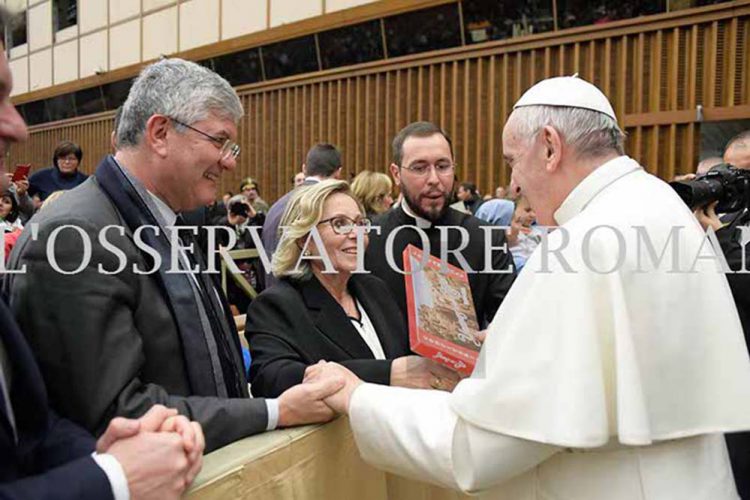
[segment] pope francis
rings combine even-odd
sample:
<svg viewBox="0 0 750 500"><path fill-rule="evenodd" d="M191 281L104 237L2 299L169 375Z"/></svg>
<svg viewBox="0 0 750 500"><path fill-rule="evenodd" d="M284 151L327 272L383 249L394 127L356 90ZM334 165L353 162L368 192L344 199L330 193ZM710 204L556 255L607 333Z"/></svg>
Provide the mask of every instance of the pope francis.
<svg viewBox="0 0 750 500"><path fill-rule="evenodd" d="M614 500L667 499L723 500L737 497L722 433L750 429L750 365L737 312L719 261L696 220L670 187L623 154L623 135L609 101L596 87L576 77L559 77L538 82L517 101L503 131L503 152L514 180L529 200L542 224L557 227L532 255L492 322L474 374L460 382L452 393L388 387L363 383L341 366L325 362L309 368L305 380L342 376L348 383L326 402L335 410L348 414L360 453L366 461L391 472L496 499Z"/></svg>

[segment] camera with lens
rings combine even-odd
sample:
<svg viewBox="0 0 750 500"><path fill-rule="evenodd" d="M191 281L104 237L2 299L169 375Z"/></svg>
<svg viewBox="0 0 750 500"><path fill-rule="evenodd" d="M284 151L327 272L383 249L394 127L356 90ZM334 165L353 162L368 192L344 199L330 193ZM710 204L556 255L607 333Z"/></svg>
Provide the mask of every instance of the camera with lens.
<svg viewBox="0 0 750 500"><path fill-rule="evenodd" d="M713 202L718 201L715 211L719 213L725 213L736 212L750 206L750 170L736 168L729 164L723 163L713 167L706 173L691 180L670 182L670 185L687 205L693 210L708 205Z"/></svg>
<svg viewBox="0 0 750 500"><path fill-rule="evenodd" d="M242 216L248 218L249 207L246 202L242 201L235 201L229 205L229 212L236 216Z"/></svg>

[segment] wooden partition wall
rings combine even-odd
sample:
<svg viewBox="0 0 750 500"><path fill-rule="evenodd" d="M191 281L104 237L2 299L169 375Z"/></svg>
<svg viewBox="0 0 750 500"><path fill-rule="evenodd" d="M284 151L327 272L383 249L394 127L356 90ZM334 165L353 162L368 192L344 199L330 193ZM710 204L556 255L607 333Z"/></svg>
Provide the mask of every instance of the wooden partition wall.
<svg viewBox="0 0 750 500"><path fill-rule="evenodd" d="M391 137L404 125L417 119L439 122L453 137L459 179L475 181L483 193L509 181L509 170L502 162L501 131L513 104L532 83L549 76L578 74L599 86L609 96L628 135L627 151L650 171L664 178L693 170L699 154L700 121L750 118L750 1L744 0L708 7L459 48L389 60L238 88L246 113L240 127L240 143L243 149L237 171L225 174L222 189L236 192L241 178L250 175L259 180L262 196L271 201L289 189L293 174L298 171L307 149L317 141L331 142L342 148L346 175L366 169L385 171L389 162ZM56 141L66 138L79 142L84 150L84 169L90 172L99 158L108 151L113 116L109 113L92 117L34 127L28 142L13 149L11 161L30 161L39 167L49 164Z"/></svg>

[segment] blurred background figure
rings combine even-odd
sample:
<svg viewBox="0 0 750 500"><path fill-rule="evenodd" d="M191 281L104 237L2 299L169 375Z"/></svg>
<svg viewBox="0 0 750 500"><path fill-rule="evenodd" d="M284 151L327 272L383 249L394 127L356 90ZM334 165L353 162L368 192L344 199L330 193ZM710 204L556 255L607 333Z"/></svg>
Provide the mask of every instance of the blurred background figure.
<svg viewBox="0 0 750 500"><path fill-rule="evenodd" d="M22 229L23 225L18 216L18 203L13 193L7 188L0 196L0 229L4 232L11 232L17 229Z"/></svg>
<svg viewBox="0 0 750 500"><path fill-rule="evenodd" d="M750 130L746 130L732 138L728 143L725 149L723 159L725 163L728 163L738 168L745 169L750 169Z"/></svg>
<svg viewBox="0 0 750 500"><path fill-rule="evenodd" d="M248 228L250 226L262 227L265 220L265 214L255 210L243 194L239 194L230 198L227 203L224 217L218 220L215 224L231 228L236 234L236 245L230 250L249 249L256 248ZM257 259L235 263L254 290L259 291L263 289L262 267ZM227 279L227 298L230 305L236 308L235 315L243 313L247 308L251 300L233 280ZM226 247L229 243L229 235L221 231L217 233L217 244Z"/></svg>
<svg viewBox="0 0 750 500"><path fill-rule="evenodd" d="M507 235L510 250L513 255L514 263L518 271L522 269L534 250L541 241L543 231L540 227L536 225L536 215L528 200L525 196L521 195L516 200L512 223Z"/></svg>
<svg viewBox="0 0 750 500"><path fill-rule="evenodd" d="M51 194L56 191L73 189L85 181L88 176L79 171L80 164L82 159L82 150L77 144L70 141L62 141L56 148L53 154L53 166L36 172L29 177L29 195L38 195L42 202Z"/></svg>
<svg viewBox="0 0 750 500"><path fill-rule="evenodd" d="M699 162L696 168L695 173L691 173L679 175L674 176L673 181L686 181L691 180L698 176L706 174L709 170L715 166L724 162L723 157L713 156L704 159Z"/></svg>
<svg viewBox="0 0 750 500"><path fill-rule="evenodd" d="M352 191L354 195L364 207L367 218L371 218L384 212L390 209L393 204L393 200L392 193L393 185L390 177L383 173L365 170L357 175L351 185Z"/></svg>
<svg viewBox="0 0 750 500"><path fill-rule="evenodd" d="M501 199L492 199L483 203L477 211L475 216L480 219L497 226L510 227L512 222L515 209L515 205L512 201Z"/></svg>
<svg viewBox="0 0 750 500"><path fill-rule="evenodd" d="M293 191L280 225L288 228L286 236L280 240L272 261L277 284L260 294L249 306L245 333L251 353L250 384L255 397L276 397L287 389L302 382L306 368L322 360L338 361L364 380L378 384L426 388L437 378L443 382L443 389L450 390L458 382L458 375L431 360L410 354L406 324L392 295L383 281L373 275L355 273L358 259L357 232L369 233L370 222L346 181L326 180ZM326 271L322 255L327 256L334 273ZM314 241L310 236L316 227L320 238ZM364 246L369 242L365 235Z"/></svg>
<svg viewBox="0 0 750 500"><path fill-rule="evenodd" d="M301 172L304 176L301 186L309 186L330 178L339 179L342 173L342 160L340 151L331 143L319 143L314 145L308 150L305 161L301 167ZM266 221L263 226L262 234L263 244L267 255L270 260L276 249L279 238L279 223L285 211L288 202L296 188L284 195L275 202L267 213ZM265 276L265 288L271 287L277 281L270 271Z"/></svg>
<svg viewBox="0 0 750 500"><path fill-rule="evenodd" d="M234 196L232 192L230 191L226 191L222 197L222 202L225 207L231 197Z"/></svg>
<svg viewBox="0 0 750 500"><path fill-rule="evenodd" d="M260 197L258 183L250 177L249 178L244 179L240 187L240 191L245 197L251 205L257 212L261 212L267 214L269 210L269 204Z"/></svg>
<svg viewBox="0 0 750 500"><path fill-rule="evenodd" d="M7 261L11 251L23 229L23 225L19 217L19 209L15 194L7 188L0 196L0 229L2 230L4 249L4 260Z"/></svg>
<svg viewBox="0 0 750 500"><path fill-rule="evenodd" d="M503 186L498 186L495 191L495 196L493 196L497 199L505 199L507 196L507 189Z"/></svg>
<svg viewBox="0 0 750 500"><path fill-rule="evenodd" d="M477 190L476 185L470 182L463 182L458 187L456 194L458 199L462 201L471 214L476 214L476 212L483 202Z"/></svg>
<svg viewBox="0 0 750 500"><path fill-rule="evenodd" d="M304 183L305 179L305 173L303 172L298 172L293 178L293 187L298 187Z"/></svg>
<svg viewBox="0 0 750 500"><path fill-rule="evenodd" d="M717 165L723 163L723 159L717 156L715 157L709 157L702 160L698 163L696 170L696 175L702 175L708 172L712 168Z"/></svg>

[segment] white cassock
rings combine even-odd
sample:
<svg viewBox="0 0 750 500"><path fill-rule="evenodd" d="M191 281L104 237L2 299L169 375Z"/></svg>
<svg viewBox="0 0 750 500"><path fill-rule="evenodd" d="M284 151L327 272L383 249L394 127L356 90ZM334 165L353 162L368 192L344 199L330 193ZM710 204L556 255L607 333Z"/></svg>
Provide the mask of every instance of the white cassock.
<svg viewBox="0 0 750 500"><path fill-rule="evenodd" d="M373 465L402 475L469 492L480 492L483 498L579 500L700 499L738 499L722 433L750 429L750 365L739 319L724 275L716 264L715 255L693 215L667 184L646 173L635 161L623 155L599 167L576 187L554 215L563 230L550 232L548 249L564 248L557 257L537 247L492 322L473 377L460 382L452 394L363 384L354 392L350 405L351 424L362 457ZM672 236L678 255L667 249L658 267L649 256L658 258ZM637 225L649 236L638 238Z"/></svg>

